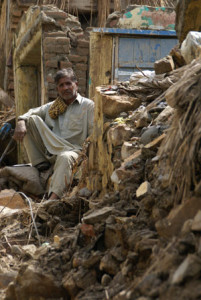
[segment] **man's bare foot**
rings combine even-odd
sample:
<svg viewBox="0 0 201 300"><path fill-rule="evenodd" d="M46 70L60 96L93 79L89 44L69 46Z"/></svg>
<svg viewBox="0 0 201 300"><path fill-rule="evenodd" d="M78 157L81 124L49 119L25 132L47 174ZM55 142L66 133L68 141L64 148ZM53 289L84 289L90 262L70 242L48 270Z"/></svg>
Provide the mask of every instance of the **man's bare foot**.
<svg viewBox="0 0 201 300"><path fill-rule="evenodd" d="M51 193L51 194L48 200L59 200L58 194L57 196L55 193Z"/></svg>

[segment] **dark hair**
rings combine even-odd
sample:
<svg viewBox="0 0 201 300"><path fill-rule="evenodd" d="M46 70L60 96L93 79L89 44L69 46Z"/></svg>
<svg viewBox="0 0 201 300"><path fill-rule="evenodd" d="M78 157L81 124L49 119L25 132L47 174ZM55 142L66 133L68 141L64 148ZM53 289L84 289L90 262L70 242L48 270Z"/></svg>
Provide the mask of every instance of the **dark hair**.
<svg viewBox="0 0 201 300"><path fill-rule="evenodd" d="M62 69L57 72L54 78L55 83L58 84L59 80L64 77L69 77L73 82L77 82L77 79L75 74L72 68L65 68L67 69Z"/></svg>

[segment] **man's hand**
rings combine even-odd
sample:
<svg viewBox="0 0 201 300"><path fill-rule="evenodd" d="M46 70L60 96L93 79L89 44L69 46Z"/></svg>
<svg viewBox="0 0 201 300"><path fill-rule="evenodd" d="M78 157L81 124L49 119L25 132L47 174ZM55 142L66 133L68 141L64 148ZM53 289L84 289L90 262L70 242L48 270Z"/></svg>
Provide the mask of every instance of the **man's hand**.
<svg viewBox="0 0 201 300"><path fill-rule="evenodd" d="M27 131L25 121L23 120L19 120L21 121L18 121L14 132L13 139L15 139L17 141L23 141L23 139Z"/></svg>

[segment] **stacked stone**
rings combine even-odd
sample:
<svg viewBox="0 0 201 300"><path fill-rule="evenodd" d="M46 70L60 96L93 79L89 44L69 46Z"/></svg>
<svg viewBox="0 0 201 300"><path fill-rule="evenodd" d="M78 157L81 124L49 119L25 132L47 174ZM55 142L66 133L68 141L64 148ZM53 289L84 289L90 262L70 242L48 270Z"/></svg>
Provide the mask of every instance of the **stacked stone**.
<svg viewBox="0 0 201 300"><path fill-rule="evenodd" d="M44 38L42 42L44 64L45 76L45 83L47 94L48 101L55 99L57 95L56 88L54 81L54 77L56 72L60 69L65 68L72 67L77 75L79 87L79 92L84 96L86 95L87 85L88 56L89 54L89 42L81 27L81 25L77 18L62 11L56 8L48 6L43 8L47 21L43 27L44 31ZM54 20L55 27L54 31L47 26L47 22L52 23Z"/></svg>
<svg viewBox="0 0 201 300"><path fill-rule="evenodd" d="M86 96L87 90L87 78L89 47L89 39L83 31L80 23L77 18L51 5L43 6L41 6L42 13L44 13L45 21L43 25L43 31L42 44L44 64L44 72L46 92L46 100L49 101L53 100L57 96L56 87L54 83L54 76L57 70L64 68L72 67L76 73L79 83L79 92L84 96ZM34 1L28 1L30 2L25 4L21 1L16 2L12 2L11 13L11 19L10 30L14 33L20 21L24 11L28 9L30 5L34 5ZM8 70L7 88L10 95L14 97L14 87L12 63L7 62Z"/></svg>

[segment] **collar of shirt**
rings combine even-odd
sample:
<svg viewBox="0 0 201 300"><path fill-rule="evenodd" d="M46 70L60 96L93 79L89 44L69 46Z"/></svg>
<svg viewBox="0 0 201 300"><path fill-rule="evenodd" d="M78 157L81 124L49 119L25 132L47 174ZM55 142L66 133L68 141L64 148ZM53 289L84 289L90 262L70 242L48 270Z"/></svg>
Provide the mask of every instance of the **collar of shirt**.
<svg viewBox="0 0 201 300"><path fill-rule="evenodd" d="M76 98L75 101L77 100L80 105L81 103L82 96L78 93Z"/></svg>

